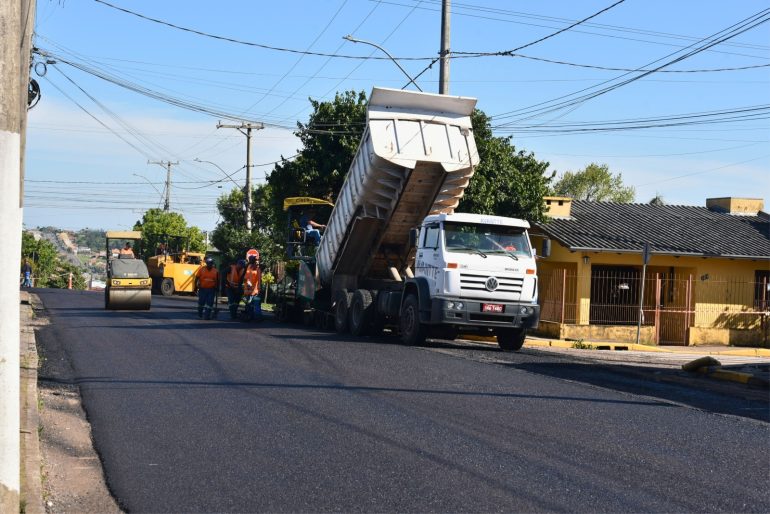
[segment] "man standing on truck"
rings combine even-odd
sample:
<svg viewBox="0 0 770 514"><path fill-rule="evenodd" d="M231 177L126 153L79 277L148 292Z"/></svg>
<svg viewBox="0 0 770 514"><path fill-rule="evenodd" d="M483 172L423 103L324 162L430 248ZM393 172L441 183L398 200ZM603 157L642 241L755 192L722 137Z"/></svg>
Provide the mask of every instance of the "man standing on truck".
<svg viewBox="0 0 770 514"><path fill-rule="evenodd" d="M214 266L214 260L210 257L205 259L205 266L199 268L196 272L195 277L198 290L198 318L204 318L207 320L211 319L211 315L214 305L216 290L219 284L219 272Z"/></svg>
<svg viewBox="0 0 770 514"><path fill-rule="evenodd" d="M312 219L315 213L315 211L311 209L305 214L301 216L299 224L305 230L306 236L306 241L312 241L316 246L320 244L321 234L320 229L325 229L327 226L316 222Z"/></svg>
<svg viewBox="0 0 770 514"><path fill-rule="evenodd" d="M261 304L261 298L259 297L261 282L261 271L259 265L259 254L258 253L249 256L249 264L245 271L243 280L244 288L244 297L245 301L244 318L247 322L253 320L262 321Z"/></svg>
<svg viewBox="0 0 770 514"><path fill-rule="evenodd" d="M237 318L237 310L243 296L243 287L246 265L246 261L240 258L236 263L232 264L226 276L225 285L225 290L228 300L228 305L230 316L233 320Z"/></svg>

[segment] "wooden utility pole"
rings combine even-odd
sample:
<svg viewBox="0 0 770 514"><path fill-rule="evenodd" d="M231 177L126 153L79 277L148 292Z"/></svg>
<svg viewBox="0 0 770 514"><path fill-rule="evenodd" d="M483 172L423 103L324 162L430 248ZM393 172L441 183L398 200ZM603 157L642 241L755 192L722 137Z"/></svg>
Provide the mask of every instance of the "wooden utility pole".
<svg viewBox="0 0 770 514"><path fill-rule="evenodd" d="M443 0L442 8L441 29L440 71L439 88L439 94L449 94L450 39L450 22L451 0Z"/></svg>
<svg viewBox="0 0 770 514"><path fill-rule="evenodd" d="M172 165L178 165L180 162L160 161L150 161L148 160L147 164L157 164L161 166L166 168L167 172L166 178L164 207L164 211L169 211L170 209L171 180L171 169Z"/></svg>
<svg viewBox="0 0 770 514"><path fill-rule="evenodd" d="M21 262L21 247L25 137L26 132L31 43L35 14L35 0L1 0L0 5L0 221L0 262L4 263L0 276L0 512L16 513L20 511L20 308L19 273Z"/></svg>
<svg viewBox="0 0 770 514"><path fill-rule="evenodd" d="M251 208L251 170L252 166L251 161L251 139L252 129L257 130L263 129L264 125L260 123L255 123L243 122L239 125L235 125L223 124L219 122L216 128L232 128L237 130L246 136L247 140L246 153L246 182L244 191L245 219L246 228L252 231Z"/></svg>

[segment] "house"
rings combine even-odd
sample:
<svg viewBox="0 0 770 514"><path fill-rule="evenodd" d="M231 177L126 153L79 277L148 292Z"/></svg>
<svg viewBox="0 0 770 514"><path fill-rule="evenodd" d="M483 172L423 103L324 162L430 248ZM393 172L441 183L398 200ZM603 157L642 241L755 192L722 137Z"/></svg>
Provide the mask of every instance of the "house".
<svg viewBox="0 0 770 514"><path fill-rule="evenodd" d="M706 207L577 201L561 197L546 197L549 220L532 227L533 238L544 237L552 241L551 255L539 261L541 317L540 330L550 337L633 342L638 338L642 343L683 345L716 344L751 346L769 346L770 218L762 200L746 198L707 198ZM645 244L649 253L647 265L643 263Z"/></svg>

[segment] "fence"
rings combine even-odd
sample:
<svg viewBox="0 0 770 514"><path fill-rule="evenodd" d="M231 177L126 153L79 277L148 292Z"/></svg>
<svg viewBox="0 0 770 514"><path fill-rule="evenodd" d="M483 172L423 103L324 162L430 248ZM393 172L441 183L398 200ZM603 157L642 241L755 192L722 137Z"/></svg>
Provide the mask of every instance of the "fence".
<svg viewBox="0 0 770 514"><path fill-rule="evenodd" d="M748 338L767 345L770 320L770 297L768 276L758 271L755 279L712 277L706 274L700 276L675 270L648 270L643 284L640 270L632 268L593 266L590 275L578 275L574 270L564 269L548 270L540 273L539 290L541 309L541 320L563 325L636 326L639 321L640 293L642 297L642 326L653 327L656 344L693 344L697 342L710 342L731 343Z"/></svg>

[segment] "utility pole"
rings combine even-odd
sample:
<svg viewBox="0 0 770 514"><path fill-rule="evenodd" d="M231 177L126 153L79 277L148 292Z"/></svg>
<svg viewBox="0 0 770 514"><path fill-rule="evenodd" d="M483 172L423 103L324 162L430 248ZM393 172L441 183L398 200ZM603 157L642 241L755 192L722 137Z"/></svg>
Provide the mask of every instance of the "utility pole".
<svg viewBox="0 0 770 514"><path fill-rule="evenodd" d="M451 0L443 0L442 8L441 27L441 39L440 62L439 94L449 94L449 72L450 60L449 56L450 52L450 22Z"/></svg>
<svg viewBox="0 0 770 514"><path fill-rule="evenodd" d="M19 274L21 258L21 239L23 212L23 187L24 160L32 31L34 27L35 0L2 0L0 4L0 102L0 221L0 261L6 264L0 272L0 512L16 513L20 511L20 311Z"/></svg>
<svg viewBox="0 0 770 514"><path fill-rule="evenodd" d="M247 140L246 151L246 182L244 194L245 198L245 222L247 230L252 230L251 209L251 147L251 136L252 130L259 130L264 128L263 123L257 123L243 122L239 125L235 125L223 124L219 122L216 128L232 128L237 130L246 136Z"/></svg>
<svg viewBox="0 0 770 514"><path fill-rule="evenodd" d="M147 164L157 164L167 169L166 184L166 191L164 205L164 211L169 211L170 209L171 178L171 169L172 165L178 165L180 162L160 161L150 161L148 160Z"/></svg>

